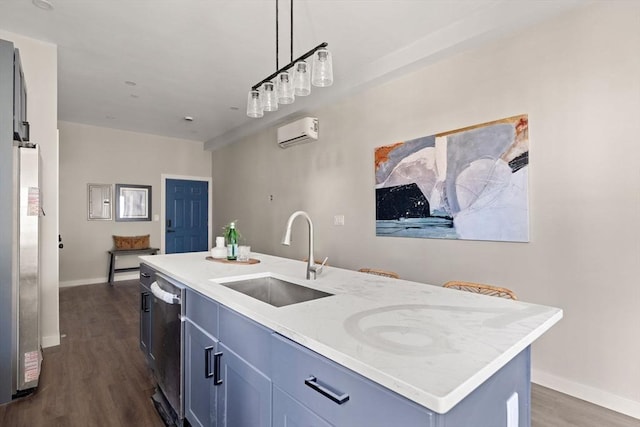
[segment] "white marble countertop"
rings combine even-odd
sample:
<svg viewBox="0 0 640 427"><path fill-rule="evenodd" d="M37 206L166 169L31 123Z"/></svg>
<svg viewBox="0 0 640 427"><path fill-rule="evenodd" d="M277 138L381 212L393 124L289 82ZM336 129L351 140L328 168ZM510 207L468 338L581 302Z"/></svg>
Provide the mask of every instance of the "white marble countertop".
<svg viewBox="0 0 640 427"><path fill-rule="evenodd" d="M327 266L316 280L305 280L306 263L252 252L252 256L262 262L252 265L227 264L206 260L207 252L148 256L139 257L143 262L245 316L435 412L446 413L470 393L562 318L562 309L486 296L402 280L386 278ZM270 272L292 282L334 294L328 297L282 307L275 307L220 285L215 280Z"/></svg>

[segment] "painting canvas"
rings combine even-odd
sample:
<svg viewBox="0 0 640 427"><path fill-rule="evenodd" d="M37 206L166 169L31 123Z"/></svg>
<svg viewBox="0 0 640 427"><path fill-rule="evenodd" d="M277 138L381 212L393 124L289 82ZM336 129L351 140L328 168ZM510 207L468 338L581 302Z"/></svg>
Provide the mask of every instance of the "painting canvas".
<svg viewBox="0 0 640 427"><path fill-rule="evenodd" d="M529 146L527 114L512 117L376 148L375 154L376 208L376 235L381 236L529 242L528 183Z"/></svg>

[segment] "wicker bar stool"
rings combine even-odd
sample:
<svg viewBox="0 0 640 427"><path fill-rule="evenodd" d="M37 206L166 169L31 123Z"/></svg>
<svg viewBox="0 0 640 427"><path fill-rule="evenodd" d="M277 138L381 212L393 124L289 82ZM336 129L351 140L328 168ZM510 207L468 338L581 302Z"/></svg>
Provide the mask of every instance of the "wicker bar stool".
<svg viewBox="0 0 640 427"><path fill-rule="evenodd" d="M382 276L392 278L399 279L399 275L395 272L376 269L366 268L362 268L357 271L361 272L375 275Z"/></svg>
<svg viewBox="0 0 640 427"><path fill-rule="evenodd" d="M499 287L490 285L461 281L449 281L442 286L448 288L472 292L487 295L500 297L514 300L518 300L514 292L507 288Z"/></svg>

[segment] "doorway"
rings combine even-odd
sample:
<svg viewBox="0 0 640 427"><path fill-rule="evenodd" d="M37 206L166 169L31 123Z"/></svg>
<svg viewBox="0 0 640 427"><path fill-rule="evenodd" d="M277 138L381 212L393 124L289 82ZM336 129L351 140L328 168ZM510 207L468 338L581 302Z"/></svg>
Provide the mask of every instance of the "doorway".
<svg viewBox="0 0 640 427"><path fill-rule="evenodd" d="M211 178L163 175L162 179L161 234L161 253L175 253L208 251L211 245Z"/></svg>

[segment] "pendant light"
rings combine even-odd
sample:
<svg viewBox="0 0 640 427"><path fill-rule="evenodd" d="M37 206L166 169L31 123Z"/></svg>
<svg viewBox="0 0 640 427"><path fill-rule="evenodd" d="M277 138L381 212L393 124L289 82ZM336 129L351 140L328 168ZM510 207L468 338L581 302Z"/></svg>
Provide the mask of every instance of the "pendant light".
<svg viewBox="0 0 640 427"><path fill-rule="evenodd" d="M331 54L328 50L323 48L316 51L313 57L313 68L312 85L319 87L324 87L331 86L333 82L332 59Z"/></svg>
<svg viewBox="0 0 640 427"><path fill-rule="evenodd" d="M307 62L305 60L296 62L294 66L293 77L294 94L297 96L308 96L311 92L311 81L310 70Z"/></svg>
<svg viewBox="0 0 640 427"><path fill-rule="evenodd" d="M293 0L290 5L291 32L290 37L290 63L280 68L278 59L279 49L279 41L278 0L275 0L276 4L276 71L251 87L248 95L247 108L247 116L254 118L263 117L264 113L278 110L278 104L290 104L294 102L296 96L308 96L311 92L311 84L318 87L326 87L333 85L333 71L331 54L327 48L329 43L324 42L313 48L301 56L294 60L293 55ZM311 64L304 60L312 57Z"/></svg>
<svg viewBox="0 0 640 427"><path fill-rule="evenodd" d="M278 101L274 83L270 81L266 81L262 86L262 104L263 110L269 112L278 110Z"/></svg>
<svg viewBox="0 0 640 427"><path fill-rule="evenodd" d="M287 71L283 71L277 75L277 91L278 103L283 104L289 104L293 103L295 99L293 83L292 79Z"/></svg>
<svg viewBox="0 0 640 427"><path fill-rule="evenodd" d="M251 90L248 95L247 108L247 117L258 118L263 117L264 113L263 112L263 108L259 90Z"/></svg>

